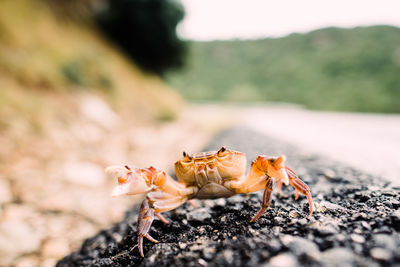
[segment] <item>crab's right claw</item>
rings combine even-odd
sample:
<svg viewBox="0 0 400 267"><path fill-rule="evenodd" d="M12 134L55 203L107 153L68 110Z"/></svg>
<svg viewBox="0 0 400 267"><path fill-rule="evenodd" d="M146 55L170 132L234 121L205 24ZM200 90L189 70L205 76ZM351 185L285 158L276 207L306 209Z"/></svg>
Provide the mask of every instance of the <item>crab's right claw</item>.
<svg viewBox="0 0 400 267"><path fill-rule="evenodd" d="M112 197L115 197L123 195L132 195L145 193L151 191L151 178L152 174L149 170L145 169L140 169L127 166L109 166L105 171L118 179L118 184L113 190L111 194Z"/></svg>

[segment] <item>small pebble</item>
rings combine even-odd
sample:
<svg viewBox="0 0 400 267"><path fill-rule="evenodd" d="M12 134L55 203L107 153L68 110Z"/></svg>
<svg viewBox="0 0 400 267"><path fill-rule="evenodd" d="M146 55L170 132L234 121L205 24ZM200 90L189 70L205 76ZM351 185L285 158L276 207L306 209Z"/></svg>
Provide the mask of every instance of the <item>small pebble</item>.
<svg viewBox="0 0 400 267"><path fill-rule="evenodd" d="M203 249L203 254L204 258L209 260L212 259L212 258L215 254L216 253L216 249L213 247L207 247Z"/></svg>
<svg viewBox="0 0 400 267"><path fill-rule="evenodd" d="M362 220L361 224L365 229L370 230L371 230L371 227L367 222L363 221Z"/></svg>
<svg viewBox="0 0 400 267"><path fill-rule="evenodd" d="M233 251L229 249L227 250L225 250L223 251L223 255L226 261L230 264L234 263L233 262Z"/></svg>
<svg viewBox="0 0 400 267"><path fill-rule="evenodd" d="M268 264L267 264L263 266L276 267L293 267L298 265L297 259L291 254L287 253L282 253L284 254L280 254L271 258Z"/></svg>
<svg viewBox="0 0 400 267"><path fill-rule="evenodd" d="M225 215L221 217L220 220L221 223L225 223L227 219Z"/></svg>
<svg viewBox="0 0 400 267"><path fill-rule="evenodd" d="M187 244L182 242L179 242L178 244L180 249L185 249L187 246Z"/></svg>
<svg viewBox="0 0 400 267"><path fill-rule="evenodd" d="M400 206L400 201L396 200L393 199L391 203L392 203L393 208L398 209Z"/></svg>
<svg viewBox="0 0 400 267"><path fill-rule="evenodd" d="M337 233L337 231L333 226L329 225L325 225L323 226L317 227L317 229L319 233L320 234L324 236L328 235L332 235Z"/></svg>
<svg viewBox="0 0 400 267"><path fill-rule="evenodd" d="M298 222L300 225L306 225L307 223L307 219L305 218L301 218L303 219L299 219Z"/></svg>
<svg viewBox="0 0 400 267"><path fill-rule="evenodd" d="M362 194L359 200L361 201L359 202L365 202L369 200L370 199L370 195L368 194Z"/></svg>
<svg viewBox="0 0 400 267"><path fill-rule="evenodd" d="M391 214L392 221L393 219L395 222L399 222L400 224L400 210L397 210Z"/></svg>
<svg viewBox="0 0 400 267"><path fill-rule="evenodd" d="M192 220L203 221L211 218L211 215L208 208L204 207L205 208L196 209L187 213L186 212L186 217L188 221Z"/></svg>
<svg viewBox="0 0 400 267"><path fill-rule="evenodd" d="M295 211L297 210L293 210L289 212L289 217L294 218L298 218L300 216L299 212Z"/></svg>
<svg viewBox="0 0 400 267"><path fill-rule="evenodd" d="M332 203L327 201L320 201L318 209L322 210L321 211L321 212L325 212L327 210L332 211L341 210L345 209L343 207L337 204Z"/></svg>
<svg viewBox="0 0 400 267"><path fill-rule="evenodd" d="M397 250L396 239L396 238L386 234L377 234L372 237L373 243L374 241L375 246L388 249L388 250L395 251Z"/></svg>
<svg viewBox="0 0 400 267"><path fill-rule="evenodd" d="M346 236L343 234L338 234L337 236L336 234L336 238L338 241L342 241L346 240Z"/></svg>
<svg viewBox="0 0 400 267"><path fill-rule="evenodd" d="M324 169L322 172L322 173L326 178L330 179L335 177L335 172L333 170L329 169Z"/></svg>
<svg viewBox="0 0 400 267"><path fill-rule="evenodd" d="M339 247L341 248L335 248L327 250L323 253L322 254L321 259L323 262L325 266L352 266L353 264L352 265L354 258L354 254L350 249Z"/></svg>
<svg viewBox="0 0 400 267"><path fill-rule="evenodd" d="M389 201L384 201L383 204L388 207L391 208L392 208L392 203Z"/></svg>
<svg viewBox="0 0 400 267"><path fill-rule="evenodd" d="M203 259L200 258L198 261L199 265L202 266L207 266L207 262Z"/></svg>
<svg viewBox="0 0 400 267"><path fill-rule="evenodd" d="M325 206L318 204L320 203L315 203L317 213L318 212L319 212L323 213L327 211L327 208Z"/></svg>
<svg viewBox="0 0 400 267"><path fill-rule="evenodd" d="M225 206L226 204L226 200L224 198L220 198L216 200L215 199L215 204L221 206Z"/></svg>
<svg viewBox="0 0 400 267"><path fill-rule="evenodd" d="M291 240L287 240L285 245L290 248L290 250L297 256L307 255L309 258L317 259L319 256L319 250L317 245L311 241L304 238L295 236ZM281 242L284 243L284 241Z"/></svg>
<svg viewBox="0 0 400 267"><path fill-rule="evenodd" d="M374 259L382 261L388 261L392 258L392 254L388 251L384 249L380 248L374 248L370 250L370 254Z"/></svg>

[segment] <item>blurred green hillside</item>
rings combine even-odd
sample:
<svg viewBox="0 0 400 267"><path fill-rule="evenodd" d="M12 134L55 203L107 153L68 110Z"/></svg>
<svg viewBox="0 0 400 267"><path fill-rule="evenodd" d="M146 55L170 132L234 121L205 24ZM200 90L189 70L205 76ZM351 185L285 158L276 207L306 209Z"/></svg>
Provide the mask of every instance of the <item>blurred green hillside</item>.
<svg viewBox="0 0 400 267"><path fill-rule="evenodd" d="M0 132L21 132L20 128L26 129L26 134L41 131L45 125L63 122L67 125L81 116L77 111L82 95L95 95L111 105L122 117L135 120L148 121L172 119L177 114L181 101L180 96L170 88L158 77L144 72L130 61L89 22L70 19L62 9L58 11L51 7L66 3L38 0L2 0L0 4Z"/></svg>
<svg viewBox="0 0 400 267"><path fill-rule="evenodd" d="M374 26L349 29L327 28L304 34L292 34L284 38L241 41L229 41L195 42L191 43L187 69L180 73L173 73L168 76L168 81L182 93L188 100L249 101L276 101L297 103L313 109L370 112L400 112L400 28L387 26Z"/></svg>

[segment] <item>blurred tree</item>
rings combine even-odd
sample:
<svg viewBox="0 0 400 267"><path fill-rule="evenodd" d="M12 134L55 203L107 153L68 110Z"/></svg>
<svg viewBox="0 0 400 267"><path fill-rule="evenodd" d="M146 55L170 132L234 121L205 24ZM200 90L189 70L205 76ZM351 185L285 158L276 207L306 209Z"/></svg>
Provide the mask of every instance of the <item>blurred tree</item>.
<svg viewBox="0 0 400 267"><path fill-rule="evenodd" d="M184 62L185 48L185 43L178 38L176 32L176 26L184 18L184 10L181 4L174 0L105 0L105 6L96 16L96 20L100 28L118 45L139 65L146 70L162 76L169 68L178 68L182 66Z"/></svg>

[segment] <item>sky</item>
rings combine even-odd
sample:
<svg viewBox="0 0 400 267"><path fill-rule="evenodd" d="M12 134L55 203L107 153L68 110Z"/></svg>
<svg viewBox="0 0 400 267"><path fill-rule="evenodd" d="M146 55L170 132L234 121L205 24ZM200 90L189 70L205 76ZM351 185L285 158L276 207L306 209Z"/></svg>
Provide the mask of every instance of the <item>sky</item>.
<svg viewBox="0 0 400 267"><path fill-rule="evenodd" d="M250 39L268 37L281 37L294 32L302 33L329 26L344 27L366 26L380 24L394 25L400 27L400 0L329 0L277 0L273 1L269 0L181 0L186 12L185 18L178 27L178 33L181 38L202 41L228 39Z"/></svg>

